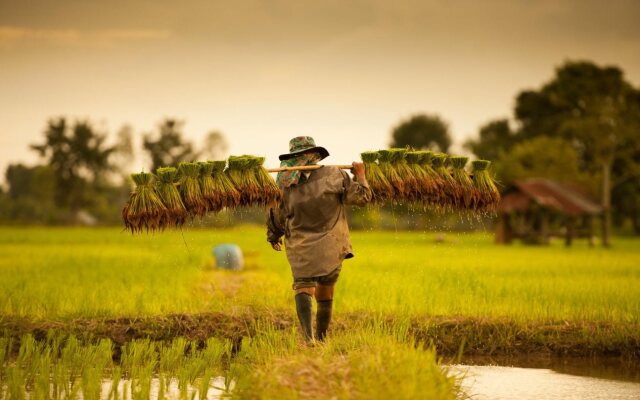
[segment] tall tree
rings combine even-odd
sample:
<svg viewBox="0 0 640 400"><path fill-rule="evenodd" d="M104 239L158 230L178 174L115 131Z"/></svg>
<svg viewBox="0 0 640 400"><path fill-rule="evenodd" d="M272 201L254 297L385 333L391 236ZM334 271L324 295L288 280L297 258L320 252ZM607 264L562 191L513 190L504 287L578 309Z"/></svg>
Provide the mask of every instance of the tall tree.
<svg viewBox="0 0 640 400"><path fill-rule="evenodd" d="M521 125L520 136L524 138L545 135L562 137L573 145L579 156L580 167L600 177L602 204L605 210L603 221L603 243L608 246L611 226L611 192L616 183L628 179L629 175L637 174L636 168L627 168L625 176L611 177L615 161L635 165L632 159L640 147L640 92L625 80L622 70L616 67L602 67L590 62L567 62L556 70L554 78L539 90L522 92L517 98L516 117Z"/></svg>
<svg viewBox="0 0 640 400"><path fill-rule="evenodd" d="M443 152L447 152L452 142L448 124L437 115L419 114L411 117L403 121L393 129L392 136L391 147L404 147L409 146L418 149L431 149Z"/></svg>
<svg viewBox="0 0 640 400"><path fill-rule="evenodd" d="M158 167L169 166L174 166L183 161L194 161L197 157L197 153L194 151L192 143L183 138L183 128L184 122L173 119L166 119L158 125L158 132L151 134L146 134L143 139L143 148L148 154L151 160L151 171L155 171Z"/></svg>
<svg viewBox="0 0 640 400"><path fill-rule="evenodd" d="M505 152L511 149L517 141L516 133L511 128L508 119L499 119L487 123L480 128L478 139L470 139L465 142L464 147L469 150L480 159L491 160L497 160L501 152Z"/></svg>
<svg viewBox="0 0 640 400"><path fill-rule="evenodd" d="M106 145L107 135L99 132L87 121L76 121L71 126L63 116L57 119L49 119L45 133L45 141L41 144L31 145L32 149L38 152L52 170L55 178L56 188L56 205L63 207L69 207L73 212L91 203L90 191L112 167L110 158L116 147Z"/></svg>

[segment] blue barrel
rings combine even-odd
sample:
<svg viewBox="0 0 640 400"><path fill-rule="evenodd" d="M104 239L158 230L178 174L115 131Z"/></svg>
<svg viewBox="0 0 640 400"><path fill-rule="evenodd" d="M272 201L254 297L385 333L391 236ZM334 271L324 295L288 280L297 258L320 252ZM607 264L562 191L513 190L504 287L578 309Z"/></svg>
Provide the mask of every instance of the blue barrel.
<svg viewBox="0 0 640 400"><path fill-rule="evenodd" d="M239 246L234 244L221 244L213 247L213 254L215 258L215 263L218 268L227 269L237 271L242 270L244 262L242 252Z"/></svg>

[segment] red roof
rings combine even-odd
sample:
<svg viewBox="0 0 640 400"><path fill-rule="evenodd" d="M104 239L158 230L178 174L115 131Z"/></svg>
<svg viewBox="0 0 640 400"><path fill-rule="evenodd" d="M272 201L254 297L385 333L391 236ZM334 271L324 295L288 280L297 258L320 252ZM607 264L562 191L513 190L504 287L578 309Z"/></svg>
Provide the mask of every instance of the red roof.
<svg viewBox="0 0 640 400"><path fill-rule="evenodd" d="M502 213L508 213L512 211L523 210L527 209L534 203L544 207L554 209L560 212L571 215L600 214L603 208L583 194L567 186L551 180L543 178L531 178L517 181L516 181L508 188L502 198L498 211Z"/></svg>

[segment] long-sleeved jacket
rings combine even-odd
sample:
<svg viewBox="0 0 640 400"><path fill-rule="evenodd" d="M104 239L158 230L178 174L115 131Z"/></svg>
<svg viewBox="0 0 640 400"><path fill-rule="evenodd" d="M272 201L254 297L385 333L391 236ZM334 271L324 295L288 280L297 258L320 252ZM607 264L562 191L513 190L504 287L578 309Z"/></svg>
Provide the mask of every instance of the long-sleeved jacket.
<svg viewBox="0 0 640 400"><path fill-rule="evenodd" d="M286 253L294 278L302 278L327 275L342 263L344 259L353 257L345 209L345 205L364 205L371 200L372 192L368 185L351 179L347 173L335 167L325 166L311 172L306 182L284 189L283 200L278 208L270 208L267 223L267 241L274 243L284 236Z"/></svg>

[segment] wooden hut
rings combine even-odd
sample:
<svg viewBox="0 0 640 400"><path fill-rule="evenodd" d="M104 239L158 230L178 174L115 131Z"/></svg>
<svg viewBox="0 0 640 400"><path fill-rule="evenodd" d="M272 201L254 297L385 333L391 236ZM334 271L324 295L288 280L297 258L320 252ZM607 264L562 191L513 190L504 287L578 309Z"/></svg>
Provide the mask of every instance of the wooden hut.
<svg viewBox="0 0 640 400"><path fill-rule="evenodd" d="M496 226L496 243L503 244L508 244L514 239L522 239L525 243L538 244L548 244L551 237L564 237L566 245L570 246L574 237L585 237L589 239L589 244L593 246L593 229L594 219L602 215L602 207L589 198L583 193L566 185L544 178L530 178L517 181L508 186L504 192L498 210L498 220Z"/></svg>

